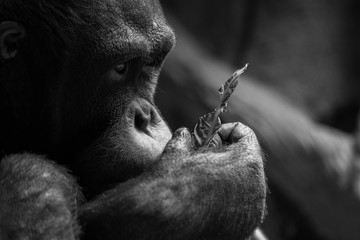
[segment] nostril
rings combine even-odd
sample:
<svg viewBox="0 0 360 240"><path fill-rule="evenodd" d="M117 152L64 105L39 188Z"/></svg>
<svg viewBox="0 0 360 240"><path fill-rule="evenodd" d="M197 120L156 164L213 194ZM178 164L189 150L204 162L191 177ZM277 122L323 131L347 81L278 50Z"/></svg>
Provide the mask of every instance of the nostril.
<svg viewBox="0 0 360 240"><path fill-rule="evenodd" d="M151 111L147 112L144 112L143 109L139 109L136 112L134 120L134 125L136 129L143 132L148 133L149 131L148 127L149 127L151 120Z"/></svg>
<svg viewBox="0 0 360 240"><path fill-rule="evenodd" d="M125 120L129 126L134 129L140 133L144 133L152 137L154 129L158 124L161 119L153 105L147 100L141 98L137 98L129 103L129 107L126 109L124 114Z"/></svg>

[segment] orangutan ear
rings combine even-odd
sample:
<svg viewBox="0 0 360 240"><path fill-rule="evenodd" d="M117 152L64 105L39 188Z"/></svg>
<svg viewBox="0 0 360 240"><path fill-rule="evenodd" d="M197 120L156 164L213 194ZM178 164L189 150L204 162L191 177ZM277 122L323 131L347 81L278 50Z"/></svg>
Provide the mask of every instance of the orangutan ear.
<svg viewBox="0 0 360 240"><path fill-rule="evenodd" d="M0 23L0 58L4 60L10 59L15 57L18 51L18 45L19 39L23 38L25 35L25 30L22 25L16 22L12 21L5 21Z"/></svg>

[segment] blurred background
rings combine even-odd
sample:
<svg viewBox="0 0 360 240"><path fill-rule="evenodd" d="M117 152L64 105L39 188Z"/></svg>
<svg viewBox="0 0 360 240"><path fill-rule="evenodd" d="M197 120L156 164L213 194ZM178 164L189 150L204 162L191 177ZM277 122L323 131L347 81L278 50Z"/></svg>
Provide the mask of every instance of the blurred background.
<svg viewBox="0 0 360 240"><path fill-rule="evenodd" d="M157 104L173 130L182 126L193 128L199 117L213 110L218 104L217 89L238 69L249 63L249 67L241 79L238 87L229 101L228 112L222 115L223 122L241 121L254 129L263 148L269 187L268 202L268 213L262 228L269 239L360 240L360 136L359 132L360 88L359 74L360 70L360 2L355 0L276 0L181 0L162 1L165 13L177 36L177 44L165 63L157 92Z"/></svg>

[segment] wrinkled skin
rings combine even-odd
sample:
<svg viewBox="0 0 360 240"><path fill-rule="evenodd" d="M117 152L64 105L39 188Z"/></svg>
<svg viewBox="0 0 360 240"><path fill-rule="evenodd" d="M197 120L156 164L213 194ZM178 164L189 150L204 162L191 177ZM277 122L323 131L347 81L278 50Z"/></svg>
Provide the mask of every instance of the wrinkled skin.
<svg viewBox="0 0 360 240"><path fill-rule="evenodd" d="M0 109L2 113L0 121L0 147L3 155L0 164L0 239L247 239L264 217L266 188L261 151L254 133L247 127L239 123L223 124L218 137L228 144L207 149L193 149L188 129L179 129L172 134L153 102L158 76L164 59L175 43L174 33L165 20L159 3L154 0L128 0L30 1L0 1Z"/></svg>

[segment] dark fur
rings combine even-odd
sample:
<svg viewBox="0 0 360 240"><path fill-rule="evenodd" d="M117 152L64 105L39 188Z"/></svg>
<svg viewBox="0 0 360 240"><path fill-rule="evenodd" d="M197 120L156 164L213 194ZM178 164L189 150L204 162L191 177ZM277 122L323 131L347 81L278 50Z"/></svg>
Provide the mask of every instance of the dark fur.
<svg viewBox="0 0 360 240"><path fill-rule="evenodd" d="M0 146L3 154L0 166L0 239L166 239L246 239L261 222L264 216L266 188L261 151L255 136L251 130L240 124L227 125L233 130L220 137L230 145L206 150L194 150L190 143L190 134L186 129L178 130L173 137L153 103L157 80L163 61L175 43L174 34L164 19L159 2L152 0L128 0L118 1L84 0L73 1L47 0L28 1L22 0L0 0L0 21L16 21L26 29L26 37L18 41L18 53L14 59L0 59ZM114 66L126 62L128 69L123 76L113 72ZM64 168L71 169L71 175ZM78 183L71 177L76 176Z"/></svg>

